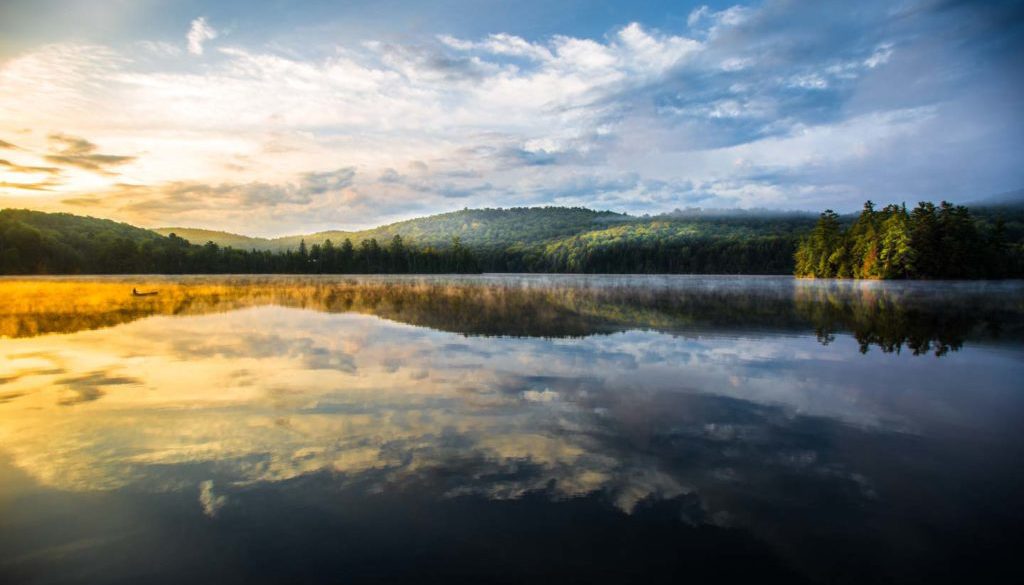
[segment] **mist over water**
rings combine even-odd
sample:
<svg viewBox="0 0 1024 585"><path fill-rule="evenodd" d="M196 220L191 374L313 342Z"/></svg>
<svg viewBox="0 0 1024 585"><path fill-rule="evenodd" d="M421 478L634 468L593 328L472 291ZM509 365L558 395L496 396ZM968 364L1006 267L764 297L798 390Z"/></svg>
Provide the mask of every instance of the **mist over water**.
<svg viewBox="0 0 1024 585"><path fill-rule="evenodd" d="M699 579L790 582L975 580L1012 569L1024 508L1017 497L1023 487L1024 283L838 282L771 277L495 276L458 277L193 277L0 279L0 581L83 582L275 581L287 576L308 582L446 579L469 582L564 578L612 582ZM160 292L154 297L131 297L132 287Z"/></svg>

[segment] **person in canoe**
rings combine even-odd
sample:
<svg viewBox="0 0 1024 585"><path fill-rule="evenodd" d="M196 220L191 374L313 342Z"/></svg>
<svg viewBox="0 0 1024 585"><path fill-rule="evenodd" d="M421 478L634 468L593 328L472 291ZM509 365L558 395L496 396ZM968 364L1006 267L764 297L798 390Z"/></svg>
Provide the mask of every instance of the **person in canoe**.
<svg viewBox="0 0 1024 585"><path fill-rule="evenodd" d="M150 296L157 295L159 291L153 291L141 292L137 290L137 289L133 287L132 291L132 295L135 296Z"/></svg>

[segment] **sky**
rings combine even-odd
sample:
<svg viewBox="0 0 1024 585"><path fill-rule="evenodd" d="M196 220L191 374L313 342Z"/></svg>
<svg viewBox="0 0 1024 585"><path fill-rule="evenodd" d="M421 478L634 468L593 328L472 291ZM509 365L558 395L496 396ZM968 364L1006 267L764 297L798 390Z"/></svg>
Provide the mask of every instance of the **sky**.
<svg viewBox="0 0 1024 585"><path fill-rule="evenodd" d="M564 205L641 214L691 207L854 211L864 202L971 201L1024 187L1024 2L936 0L767 0L749 3L630 0L408 1L3 0L0 4L0 205L105 217L147 227L188 226L266 236L358 228L462 208Z"/></svg>

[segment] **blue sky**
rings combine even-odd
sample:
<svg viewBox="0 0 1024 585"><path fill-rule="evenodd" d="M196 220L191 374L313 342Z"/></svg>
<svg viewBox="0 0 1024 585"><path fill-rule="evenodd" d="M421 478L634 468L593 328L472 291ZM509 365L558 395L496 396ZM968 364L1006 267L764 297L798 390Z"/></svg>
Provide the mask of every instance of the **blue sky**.
<svg viewBox="0 0 1024 585"><path fill-rule="evenodd" d="M773 0L752 3L463 1L264 2L4 0L0 13L0 205L66 211L109 217L148 226L185 225L268 235L332 228L355 228L467 206L575 205L651 214L686 207L855 210L867 198L878 202L950 199L968 201L1024 187L1024 94L1018 59L1024 52L1024 2L928 0L842 2Z"/></svg>

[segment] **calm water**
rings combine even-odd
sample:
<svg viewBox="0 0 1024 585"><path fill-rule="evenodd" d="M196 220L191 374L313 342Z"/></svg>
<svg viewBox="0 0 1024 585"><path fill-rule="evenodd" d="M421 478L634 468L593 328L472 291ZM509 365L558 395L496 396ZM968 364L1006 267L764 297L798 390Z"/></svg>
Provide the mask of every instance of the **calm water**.
<svg viewBox="0 0 1024 585"><path fill-rule="evenodd" d="M0 279L0 583L532 582L1011 582L1024 572L1019 562L1024 502L1024 283L844 283L733 277L480 277L454 278L292 278ZM154 297L132 298L131 287L159 290Z"/></svg>

